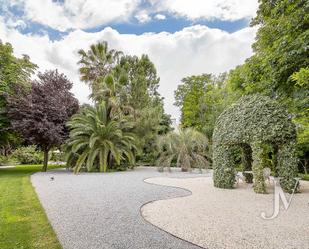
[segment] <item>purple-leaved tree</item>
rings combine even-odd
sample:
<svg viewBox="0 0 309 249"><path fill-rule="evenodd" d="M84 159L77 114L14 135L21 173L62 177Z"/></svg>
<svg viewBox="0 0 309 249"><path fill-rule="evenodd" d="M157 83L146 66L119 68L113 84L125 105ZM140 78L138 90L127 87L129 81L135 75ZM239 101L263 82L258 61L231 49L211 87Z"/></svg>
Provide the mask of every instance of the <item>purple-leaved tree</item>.
<svg viewBox="0 0 309 249"><path fill-rule="evenodd" d="M38 74L38 79L33 81L32 84L31 90L26 91L25 89L16 89L16 94L8 98L8 114L13 128L22 135L27 142L38 146L44 151L44 162L42 171L46 171L48 162L48 153L51 148L62 144L68 138L68 130L65 123L70 119L70 117L78 111L78 101L70 91L73 85L64 74L59 73L56 70Z"/></svg>

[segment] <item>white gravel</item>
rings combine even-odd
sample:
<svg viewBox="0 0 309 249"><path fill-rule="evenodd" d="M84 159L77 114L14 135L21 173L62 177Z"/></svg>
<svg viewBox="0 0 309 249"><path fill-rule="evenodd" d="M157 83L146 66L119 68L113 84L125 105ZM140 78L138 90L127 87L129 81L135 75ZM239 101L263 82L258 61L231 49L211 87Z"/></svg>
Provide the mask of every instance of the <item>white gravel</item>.
<svg viewBox="0 0 309 249"><path fill-rule="evenodd" d="M142 214L148 221L170 233L206 248L215 249L250 249L248 248L271 249L279 248L286 249L309 249L309 182L301 182L301 187L302 193L294 195L290 206L288 210L281 209L278 217L272 220L265 220L261 218L261 212L265 211L269 217L273 211L273 200L272 187L268 186L270 194L263 195L254 193L251 185L243 184L239 184L237 188L233 190L214 188L211 177L203 178L180 179L164 178L159 177L145 180L149 183L183 188L191 191L193 194L189 196L165 200L156 201L145 205L142 209Z"/></svg>
<svg viewBox="0 0 309 249"><path fill-rule="evenodd" d="M84 173L77 175L64 171L53 171L45 173L35 173L31 178L34 187L53 227L64 249L124 249L128 248L133 249L166 249L170 248L185 249L195 249L199 247L175 237L163 231L149 223L141 216L140 211L141 206L149 201L188 195L191 193L181 189L148 184L143 181L146 178L158 176L179 177L192 177L201 176L200 174L175 172L173 173L159 173L156 169L139 167L132 171L112 173ZM55 180L50 180L52 175Z"/></svg>

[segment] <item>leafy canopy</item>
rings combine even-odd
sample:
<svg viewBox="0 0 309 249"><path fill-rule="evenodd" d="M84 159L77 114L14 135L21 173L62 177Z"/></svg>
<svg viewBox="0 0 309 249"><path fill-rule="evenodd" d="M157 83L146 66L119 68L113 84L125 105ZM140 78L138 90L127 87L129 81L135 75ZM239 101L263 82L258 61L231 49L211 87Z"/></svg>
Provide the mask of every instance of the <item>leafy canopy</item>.
<svg viewBox="0 0 309 249"><path fill-rule="evenodd" d="M192 128L187 128L179 131L179 133L173 132L168 133L159 137L157 141L157 147L160 155L157 161L160 170L164 171L163 170L164 167L168 167L169 170L173 160L176 160L176 166L181 168L183 171L187 171L194 167L200 168L200 170L208 165L208 161L205 156L207 152L208 140L206 136Z"/></svg>
<svg viewBox="0 0 309 249"><path fill-rule="evenodd" d="M8 112L11 122L13 128L22 135L26 142L37 145L43 149L46 155L52 147L61 145L68 138L68 130L66 126L66 123L69 119L78 109L78 101L70 91L73 85L64 74L60 74L57 70L53 71L48 71L38 74L38 79L33 81L30 92L26 91L22 88L17 89L15 95L8 98L9 108L9 112ZM47 164L47 158L45 158L43 170L46 170Z"/></svg>
<svg viewBox="0 0 309 249"><path fill-rule="evenodd" d="M68 122L68 126L70 129L70 138L67 143L67 157L69 165L73 165L75 173L79 172L84 164L89 172L94 169L99 169L100 172L106 172L108 168L108 159L109 155L112 156L118 165L125 159L133 165L135 161L134 156L134 151L136 150L135 141L135 135L128 131L132 128L132 123L121 117L108 117L108 109L105 102L102 102L94 107L88 106L82 109L81 112L73 116L72 120Z"/></svg>
<svg viewBox="0 0 309 249"><path fill-rule="evenodd" d="M12 45L8 43L2 43L0 39L0 145L5 150L13 145L19 141L18 137L11 128L9 119L7 115L7 102L6 97L14 94L15 87L23 87L29 89L31 84L30 79L35 70L38 67L30 61L29 57L25 55L21 58L14 57Z"/></svg>

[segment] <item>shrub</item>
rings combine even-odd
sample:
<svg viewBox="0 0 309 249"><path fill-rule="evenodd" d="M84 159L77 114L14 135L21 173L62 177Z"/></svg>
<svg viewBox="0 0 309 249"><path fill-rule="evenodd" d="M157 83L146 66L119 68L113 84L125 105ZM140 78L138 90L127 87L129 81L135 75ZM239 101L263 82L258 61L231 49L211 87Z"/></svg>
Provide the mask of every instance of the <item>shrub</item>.
<svg viewBox="0 0 309 249"><path fill-rule="evenodd" d="M6 156L0 155L0 166L3 166L13 164L15 163L10 156Z"/></svg>
<svg viewBox="0 0 309 249"><path fill-rule="evenodd" d="M248 170L252 169L254 178L254 190L258 193L265 193L266 191L263 174L263 167L271 167L281 178L280 183L282 188L287 192L293 192L296 181L297 171L297 159L295 153L296 130L290 115L283 106L274 100L264 96L254 95L249 95L243 97L237 102L225 110L219 117L216 122L213 137L214 153L213 151L214 169L214 186L222 188L232 188L235 180L235 172L233 169L236 164L233 159L233 152L235 147L240 147L243 151L242 159L244 170ZM268 152L273 152L272 161L268 160Z"/></svg>
<svg viewBox="0 0 309 249"><path fill-rule="evenodd" d="M192 169L190 168L198 168L200 169L208 167L209 163L208 158L206 157L208 145L208 140L206 136L192 128L188 128L184 129L180 129L179 133L173 132L168 133L158 138L157 146L160 156L157 161L157 164L159 168L159 171L163 171L163 168L166 167L170 170L170 166L175 162L177 167L181 167L182 171L187 171Z"/></svg>
<svg viewBox="0 0 309 249"><path fill-rule="evenodd" d="M65 160L64 157L64 153L62 151L58 150L53 150L52 152L51 150L50 161L59 162L61 162Z"/></svg>
<svg viewBox="0 0 309 249"><path fill-rule="evenodd" d="M43 152L37 150L35 146L29 146L25 147L21 147L15 150L12 154L12 158L19 162L21 164L39 164L43 163Z"/></svg>

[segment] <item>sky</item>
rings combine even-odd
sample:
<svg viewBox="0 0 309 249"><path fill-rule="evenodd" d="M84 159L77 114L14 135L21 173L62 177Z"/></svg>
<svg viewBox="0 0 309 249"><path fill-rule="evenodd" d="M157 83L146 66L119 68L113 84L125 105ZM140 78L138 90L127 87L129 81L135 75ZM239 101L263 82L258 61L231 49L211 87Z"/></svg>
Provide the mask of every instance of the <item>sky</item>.
<svg viewBox="0 0 309 249"><path fill-rule="evenodd" d="M77 53L78 49L87 49L91 44L101 41L107 41L111 49L122 50L125 54L136 55L148 54L150 58L156 67L160 82L159 92L164 98L165 111L179 121L180 112L174 104L174 93L182 78L187 76L205 73L218 74L227 71L244 62L244 60L252 55L252 46L257 29L249 26L251 19L255 16L258 5L258 0L57 0L0 0L0 40L13 44L15 56L26 54L30 56L31 60L39 66L39 71L57 69L68 76L73 83L73 92L82 104L89 102L89 89L79 78L77 62L79 58Z"/></svg>

